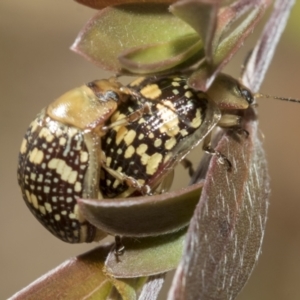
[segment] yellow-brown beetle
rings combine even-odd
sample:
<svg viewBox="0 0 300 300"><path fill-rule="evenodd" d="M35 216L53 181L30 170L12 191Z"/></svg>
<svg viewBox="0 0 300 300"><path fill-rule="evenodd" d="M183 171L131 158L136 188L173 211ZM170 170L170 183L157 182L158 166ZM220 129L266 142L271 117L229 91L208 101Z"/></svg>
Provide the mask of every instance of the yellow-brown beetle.
<svg viewBox="0 0 300 300"><path fill-rule="evenodd" d="M105 134L104 125L121 102L127 101L128 95L120 91L121 84L113 78L107 80L94 81L68 92L56 100L43 110L30 125L23 140L19 155L18 180L25 201L30 210L41 223L52 233L61 240L71 243L89 242L100 239L106 235L86 221L78 209L76 198L100 198L99 185L101 145L101 137Z"/></svg>

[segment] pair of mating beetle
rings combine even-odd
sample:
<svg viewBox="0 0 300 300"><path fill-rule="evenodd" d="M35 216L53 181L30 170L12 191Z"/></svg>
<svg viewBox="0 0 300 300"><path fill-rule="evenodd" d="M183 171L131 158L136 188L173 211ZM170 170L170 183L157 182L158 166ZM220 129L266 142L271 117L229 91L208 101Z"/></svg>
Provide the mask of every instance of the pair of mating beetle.
<svg viewBox="0 0 300 300"><path fill-rule="evenodd" d="M101 239L105 234L88 222L79 211L76 198L90 198L94 199L124 197L151 193L168 189L174 167L196 146L204 139L203 150L216 155L230 166L230 162L221 154L213 150L210 146L211 132L216 125L227 128L238 127L240 118L238 112L247 108L253 101L253 96L249 90L232 77L224 74L219 74L207 92L195 91L187 85L187 78L183 76L140 78L125 87L114 79L94 81L68 92L56 100L43 110L29 126L20 149L18 171L18 180L25 201L30 210L35 216L50 232L63 241L73 243L89 242Z"/></svg>

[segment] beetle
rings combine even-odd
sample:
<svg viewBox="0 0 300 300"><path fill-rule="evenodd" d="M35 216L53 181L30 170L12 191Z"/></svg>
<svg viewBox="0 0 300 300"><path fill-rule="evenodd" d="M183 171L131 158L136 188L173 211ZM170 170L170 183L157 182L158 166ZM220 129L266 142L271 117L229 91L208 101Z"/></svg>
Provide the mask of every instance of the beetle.
<svg viewBox="0 0 300 300"><path fill-rule="evenodd" d="M76 199L80 197L91 198L102 198L99 189L99 182L101 154L101 138L108 129L104 124L122 102L126 102L129 96L120 90L121 84L114 78L107 80L96 80L66 93L53 102L39 113L36 118L30 125L21 144L18 167L18 180L26 205L35 216L50 232L63 241L72 243L89 242L103 238L106 234L97 229L86 221L78 209Z"/></svg>
<svg viewBox="0 0 300 300"><path fill-rule="evenodd" d="M231 76L220 73L216 78L207 92L196 91L187 85L187 76L181 76L139 78L128 85L130 93L135 96L130 98L128 102L121 104L108 121L113 123L126 117L146 102L150 107L149 112L144 114L136 121L111 128L102 138L102 151L105 158L105 167L101 168L100 188L104 197L120 197L124 198L133 195L149 194L155 192L158 186L162 183L162 189L167 190L172 180L172 173L176 165L184 159L191 150L204 140L203 149L208 153L218 156L220 162L227 164L229 171L231 167L231 163L224 155L215 151L210 145L211 134L215 126L240 129L240 120L239 111L246 109L255 101L251 91Z"/></svg>
<svg viewBox="0 0 300 300"><path fill-rule="evenodd" d="M245 109L253 99L250 92L231 77L220 74L211 88L207 93L195 91L188 87L184 76L176 76L164 78L139 78L126 87L121 86L115 79L95 81L66 93L44 109L30 125L21 146L19 157L18 180L26 204L38 220L54 235L65 242L76 243L96 241L102 239L106 234L89 223L79 211L76 198L126 197L132 194L149 194L157 190L158 184L163 183L164 189L168 189L173 169L204 137L208 136L217 124L223 127L238 126L239 116L233 113L225 114L226 111ZM217 155L222 159L227 159L212 149L207 139L204 149L210 153ZM233 94L228 99L223 97L228 91ZM109 180L118 183L110 185ZM218 103L210 99L218 99Z"/></svg>

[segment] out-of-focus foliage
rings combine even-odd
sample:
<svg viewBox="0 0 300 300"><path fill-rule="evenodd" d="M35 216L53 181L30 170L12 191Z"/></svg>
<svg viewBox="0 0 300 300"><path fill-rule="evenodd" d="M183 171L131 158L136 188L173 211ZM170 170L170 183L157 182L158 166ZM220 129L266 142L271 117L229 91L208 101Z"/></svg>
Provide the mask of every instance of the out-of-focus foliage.
<svg viewBox="0 0 300 300"><path fill-rule="evenodd" d="M186 270L176 277L181 280L175 283L174 290L183 287L184 291L181 295L188 293L188 297L176 295L170 299L194 299L198 295L195 287L202 283L203 299L209 299L214 292L224 298L235 297L248 278L259 254L265 225L268 190L267 170L264 156L257 138L257 131L245 124L251 138L242 142L235 136L229 134L222 138L220 148L234 164L234 174L228 174L226 169L219 165L216 159L212 160L206 175L206 184L199 205L200 213L193 218L188 239L187 252L179 271ZM161 236L153 238L152 242L138 245L138 239L124 239L126 250L124 262L127 254L132 258L141 256L134 264L134 272L131 272L132 262L121 269L119 277L151 275L151 271L136 273L138 269L145 270L152 267L151 262L157 255L164 260L165 265L157 260L153 267L163 267L157 271L162 273L168 269L167 263L171 261L171 268L175 268L182 245L183 231L171 236ZM144 69L145 63L150 62L150 70L161 73L168 62L171 71L174 66L168 51L164 51L164 45L170 46L170 42L148 46L149 38L143 47L131 44L135 49L128 50L121 45L107 65L107 69L116 70L122 70L131 65L124 74L129 71L148 74L148 70ZM126 299L135 299L136 291L145 278L138 278L131 281L115 280L111 275L117 274L118 261L123 259L110 252L103 273L104 259L109 254L107 248L103 257L96 261L97 268L102 270L98 273L103 277L98 281L101 287L92 287L94 292L98 289L105 292L104 298L111 292L113 284ZM207 59L208 63L204 68L205 80L212 81L213 76L208 80L209 76L219 71L242 43L246 35L251 31L262 11L258 10L256 15L240 32L227 38L234 40L224 44L224 49L215 53ZM57 289L63 289L59 283L69 282L66 289L70 288L72 292L71 284L79 283L73 275L83 275L90 266L90 260L82 266L75 265L74 273L70 271L74 265L65 265L51 272L24 291L30 294L33 290L38 292L45 282L49 284L46 288L50 293ZM193 26L195 30L191 30L188 26L184 28L190 37L196 32L201 36L202 49L192 37L187 51L180 52L180 58L177 62L176 67L198 52L205 57L205 53L217 48L223 43L217 43L210 48L207 41L212 42L211 35L207 34L207 30L213 30L214 25L205 30L197 29ZM94 18L82 32L77 44L73 47L77 52L81 51L79 44L84 43L85 48L82 54L88 56L92 53L99 56L98 48L93 45L98 33L95 23L100 20L102 16ZM170 248L164 246L157 252L156 242L165 240L166 244L172 248L174 242L175 246L174 257L168 261L168 257ZM154 53L162 53L163 68L153 63ZM111 25L118 20L120 10L109 9L103 14L114 11L116 17L107 23ZM119 44L121 37L125 42L124 31L128 34L138 25L140 21L130 28L126 28L118 38ZM193 84L195 88L203 87L208 88L209 84ZM82 35L89 34L91 27L93 32L88 38L82 40ZM249 6L253 2L244 0L239 2ZM256 122L255 114L251 118L243 121ZM220 182L220 190L214 187L215 181ZM179 2L183 4L198 2L185 0ZM100 63L95 57L88 57L95 63ZM198 80L202 76L201 72L193 76ZM104 66L109 54L109 50L103 60ZM110 32L106 23L104 33ZM231 20L227 17L225 24L229 25ZM209 65L216 58L217 65ZM223 34L223 30L217 32L220 38ZM142 57L142 64L139 65L138 57ZM144 49L149 50L148 54L143 55ZM84 283L83 290L87 287L89 283ZM164 32L167 39L170 32ZM109 287L102 290L102 284ZM164 26L168 27L168 22L164 21ZM266 5L268 1L262 2L262 6ZM139 16L146 14L145 9ZM231 149L233 142L237 144ZM188 19L186 14L182 19ZM175 23L179 21L172 17ZM122 21L119 26L122 31ZM113 31L113 36L119 32ZM223 51L219 57L215 56ZM81 274L81 267L85 270ZM115 54L122 50L120 55ZM143 252L150 256L144 256ZM131 41L135 40L130 36ZM200 58L198 62L203 62Z"/></svg>

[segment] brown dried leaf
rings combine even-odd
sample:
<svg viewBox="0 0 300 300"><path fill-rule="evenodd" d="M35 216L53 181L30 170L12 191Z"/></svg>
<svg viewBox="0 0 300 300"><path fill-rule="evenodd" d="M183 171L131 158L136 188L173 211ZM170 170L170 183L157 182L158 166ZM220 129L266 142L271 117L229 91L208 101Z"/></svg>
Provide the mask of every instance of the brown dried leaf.
<svg viewBox="0 0 300 300"><path fill-rule="evenodd" d="M157 299L159 293L161 289L164 282L164 280L165 274L158 274L160 275L150 276L148 279L147 283L144 285L138 300L153 300Z"/></svg>
<svg viewBox="0 0 300 300"><path fill-rule="evenodd" d="M253 109L249 108L245 117L243 127L250 133L248 138L231 133L224 134L221 139L216 150L226 155L233 165L233 170L229 173L224 166L218 162L216 158L212 158L200 200L190 224L186 241L184 255L176 273L169 296L168 300L197 299L234 299L248 279L260 254L265 227L269 190L269 180L264 152L257 136L257 123Z"/></svg>
<svg viewBox="0 0 300 300"><path fill-rule="evenodd" d="M263 15L271 0L241 0L233 3L231 6L225 7L221 10L218 16L218 26L216 30L213 42L213 51L212 62L209 64L204 64L190 76L188 83L193 89L205 91L209 88L215 77L225 66L239 49L243 45L244 41L254 29L257 24ZM237 27L225 36L228 30L236 21L242 17L244 17ZM248 13L246 17L244 15Z"/></svg>
<svg viewBox="0 0 300 300"><path fill-rule="evenodd" d="M247 86L254 92L258 92L261 84L272 59L277 45L281 35L285 27L292 8L295 2L294 0L276 0L273 11L267 23L264 28L263 32L254 49L250 56L243 74L242 75L242 79L243 83Z"/></svg>

